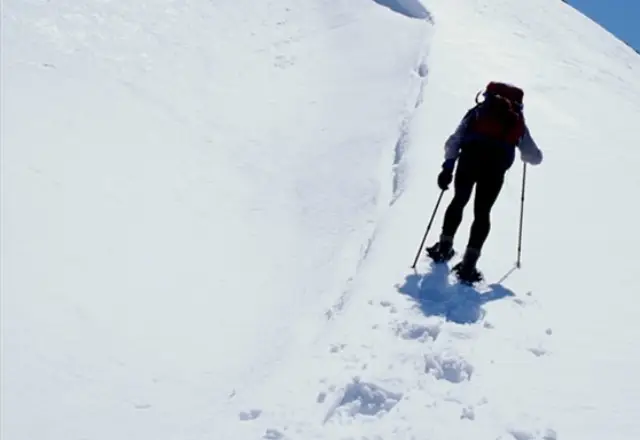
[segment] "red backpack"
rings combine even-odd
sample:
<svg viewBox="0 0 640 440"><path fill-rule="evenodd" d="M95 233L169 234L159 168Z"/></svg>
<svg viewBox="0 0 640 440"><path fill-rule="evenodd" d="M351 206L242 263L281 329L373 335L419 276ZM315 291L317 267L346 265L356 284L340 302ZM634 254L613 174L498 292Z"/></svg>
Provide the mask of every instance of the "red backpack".
<svg viewBox="0 0 640 440"><path fill-rule="evenodd" d="M525 131L524 117L522 112L523 90L515 86L499 82L490 82L483 94L484 100L479 102L480 91L476 97L476 106L468 126L468 135L477 139L493 142L512 147L517 145Z"/></svg>

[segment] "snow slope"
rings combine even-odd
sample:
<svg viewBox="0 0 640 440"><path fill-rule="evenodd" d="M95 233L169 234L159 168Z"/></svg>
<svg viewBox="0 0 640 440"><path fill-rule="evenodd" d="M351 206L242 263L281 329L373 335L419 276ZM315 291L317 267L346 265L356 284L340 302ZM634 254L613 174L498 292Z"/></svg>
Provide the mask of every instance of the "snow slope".
<svg viewBox="0 0 640 440"><path fill-rule="evenodd" d="M3 281L3 438L189 438L238 385L262 381L302 336L301 326L317 317L316 310L353 274L379 211L391 196L391 166L402 121L418 95L426 26L369 1L349 2L217 2L201 1L21 2L9 0L3 9Z"/></svg>
<svg viewBox="0 0 640 440"><path fill-rule="evenodd" d="M634 378L640 363L634 278L638 214L633 196L640 159L633 124L640 116L640 58L625 45L563 3L551 0L511 1L377 0L292 2L209 1L8 2L3 9L2 194L2 437L8 439L45 438L130 439L281 438L486 439L639 438L640 426L635 419L640 388ZM480 264L492 287L487 293L448 286L447 273L422 260L416 272L409 268L438 194L435 183L444 141L483 84L496 77L523 85L528 122L545 155L545 163L528 171L522 270L514 271L520 194L520 165L516 162L494 211L492 232ZM455 245L462 251L469 226L470 208ZM429 240L438 235L442 205Z"/></svg>

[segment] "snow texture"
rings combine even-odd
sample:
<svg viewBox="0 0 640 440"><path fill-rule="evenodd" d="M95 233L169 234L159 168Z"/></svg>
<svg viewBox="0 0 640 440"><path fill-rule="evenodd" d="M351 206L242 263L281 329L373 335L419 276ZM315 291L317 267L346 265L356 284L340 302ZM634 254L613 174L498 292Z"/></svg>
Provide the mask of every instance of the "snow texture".
<svg viewBox="0 0 640 440"><path fill-rule="evenodd" d="M2 8L1 253L1 436L2 440L224 439L333 440L337 439L630 440L640 439L638 371L640 367L636 250L640 245L640 211L633 195L640 187L640 139L635 127L640 118L640 55L564 2L553 0L287 0L5 1ZM526 120L546 159L540 166L527 168L521 269L515 269L521 192L521 162L515 161L492 213L492 229L479 263L488 283L480 288L455 284L446 265L433 265L423 253L415 270L409 268L439 195L435 182L443 157L443 143L486 83L501 79L524 87ZM454 245L460 253L465 247L473 210L468 206ZM445 192L426 243L436 240L451 192Z"/></svg>

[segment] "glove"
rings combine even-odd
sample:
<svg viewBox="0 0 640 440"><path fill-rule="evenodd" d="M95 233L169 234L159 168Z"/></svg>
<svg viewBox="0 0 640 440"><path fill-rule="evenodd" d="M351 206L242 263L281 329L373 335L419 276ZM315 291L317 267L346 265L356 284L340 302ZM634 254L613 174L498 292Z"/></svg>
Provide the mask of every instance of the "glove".
<svg viewBox="0 0 640 440"><path fill-rule="evenodd" d="M437 182L440 189L443 190L447 190L449 186L453 179L453 171L455 164L455 159L447 159L442 165L442 171L439 173Z"/></svg>
<svg viewBox="0 0 640 440"><path fill-rule="evenodd" d="M437 182L439 187L443 191L448 189L450 183L452 182L453 176L452 170L446 169L443 168L441 172L439 173Z"/></svg>

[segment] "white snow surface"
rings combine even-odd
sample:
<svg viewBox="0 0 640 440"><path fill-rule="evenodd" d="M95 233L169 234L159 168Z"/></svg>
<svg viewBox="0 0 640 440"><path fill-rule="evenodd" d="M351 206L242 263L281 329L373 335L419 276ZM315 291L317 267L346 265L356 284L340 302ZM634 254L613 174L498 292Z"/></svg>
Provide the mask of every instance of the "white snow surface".
<svg viewBox="0 0 640 440"><path fill-rule="evenodd" d="M312 0L306 1L128 0L5 0L2 11L2 295L1 436L3 440L405 439L546 440L640 439L640 334L637 277L640 213L635 192L640 190L640 57L619 40L559 0ZM509 81L524 88L527 123L544 154L544 163L527 170L521 269L515 269L521 194L522 163L515 162L492 214L492 230L479 263L489 283L483 290L455 286L445 267L433 267L423 255L415 271L410 267L439 194L435 181L443 156L443 143L489 80ZM444 195L427 243L435 241L451 191ZM473 213L469 206L455 243L463 251Z"/></svg>

